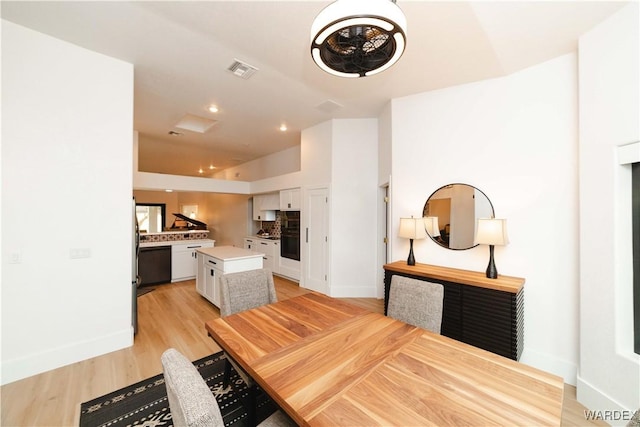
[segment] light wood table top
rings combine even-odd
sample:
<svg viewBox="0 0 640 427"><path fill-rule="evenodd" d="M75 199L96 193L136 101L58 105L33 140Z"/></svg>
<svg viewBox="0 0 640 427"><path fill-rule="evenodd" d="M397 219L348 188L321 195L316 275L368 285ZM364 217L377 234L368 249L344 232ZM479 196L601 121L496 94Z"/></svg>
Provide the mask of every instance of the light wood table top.
<svg viewBox="0 0 640 427"><path fill-rule="evenodd" d="M563 396L563 379L506 358L317 293L311 293L207 322L205 326L212 338L246 370L260 385L299 425L320 426L353 426L392 425L403 426L452 425L560 425Z"/></svg>
<svg viewBox="0 0 640 427"><path fill-rule="evenodd" d="M487 278L485 272L480 272L440 266L417 263L413 266L407 265L407 261L396 261L383 266L385 270L408 274L423 277L427 279L432 278L484 288L508 292L516 294L521 290L525 282L524 278L502 275L500 273L496 279Z"/></svg>

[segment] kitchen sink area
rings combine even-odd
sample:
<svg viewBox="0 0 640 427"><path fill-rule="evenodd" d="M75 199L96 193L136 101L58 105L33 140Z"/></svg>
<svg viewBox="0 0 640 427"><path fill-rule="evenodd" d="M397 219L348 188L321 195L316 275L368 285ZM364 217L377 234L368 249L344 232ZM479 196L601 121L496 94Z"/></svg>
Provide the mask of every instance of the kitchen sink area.
<svg viewBox="0 0 640 427"><path fill-rule="evenodd" d="M138 273L140 277L140 287L194 279L197 271L197 250L203 248L214 247L216 240L208 239L208 230L196 230L194 231L174 231L151 233L141 233L140 238L140 250L138 260Z"/></svg>

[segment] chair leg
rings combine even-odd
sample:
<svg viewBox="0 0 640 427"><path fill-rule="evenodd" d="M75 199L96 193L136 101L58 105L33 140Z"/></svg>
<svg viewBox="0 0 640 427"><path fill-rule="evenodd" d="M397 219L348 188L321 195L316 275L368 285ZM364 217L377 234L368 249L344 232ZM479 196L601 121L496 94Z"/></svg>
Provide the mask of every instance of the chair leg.
<svg viewBox="0 0 640 427"><path fill-rule="evenodd" d="M257 426L256 417L257 395L257 389L256 385L251 385L253 386L248 387L247 401L246 405L247 415L247 425L251 427Z"/></svg>
<svg viewBox="0 0 640 427"><path fill-rule="evenodd" d="M247 415L247 425L250 427L254 427L257 425L256 418L257 394L257 387L254 383L253 385L248 385L247 390L247 396L244 403L246 407ZM231 376L231 372L233 367L227 356L227 359L225 363L225 369L223 379L223 385L225 388L229 386Z"/></svg>
<svg viewBox="0 0 640 427"><path fill-rule="evenodd" d="M225 363L225 369L223 379L223 385L226 389L229 385L231 374L232 366L228 359Z"/></svg>

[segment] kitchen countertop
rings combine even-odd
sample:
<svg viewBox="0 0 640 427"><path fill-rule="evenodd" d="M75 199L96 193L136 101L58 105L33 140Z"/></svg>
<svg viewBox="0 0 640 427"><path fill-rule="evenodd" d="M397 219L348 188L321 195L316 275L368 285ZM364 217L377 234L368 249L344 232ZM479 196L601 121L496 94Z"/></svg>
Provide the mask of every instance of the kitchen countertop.
<svg viewBox="0 0 640 427"><path fill-rule="evenodd" d="M226 261L231 260L243 259L252 258L262 258L264 254L253 251L238 247L232 246L221 246L217 247L213 247L196 249L198 250L196 251L205 255Z"/></svg>
<svg viewBox="0 0 640 427"><path fill-rule="evenodd" d="M167 246L178 245L197 245L207 243L214 243L215 245L215 240L209 239L195 239L191 240L180 240L162 241L146 242L140 241L140 248L151 247Z"/></svg>
<svg viewBox="0 0 640 427"><path fill-rule="evenodd" d="M151 232L143 232L143 235L164 235L179 234L183 234L204 233L209 233L209 230L173 230L173 231Z"/></svg>
<svg viewBox="0 0 640 427"><path fill-rule="evenodd" d="M277 242L281 240L279 239L268 238L257 236L247 236L244 238L251 239L266 241L272 241Z"/></svg>

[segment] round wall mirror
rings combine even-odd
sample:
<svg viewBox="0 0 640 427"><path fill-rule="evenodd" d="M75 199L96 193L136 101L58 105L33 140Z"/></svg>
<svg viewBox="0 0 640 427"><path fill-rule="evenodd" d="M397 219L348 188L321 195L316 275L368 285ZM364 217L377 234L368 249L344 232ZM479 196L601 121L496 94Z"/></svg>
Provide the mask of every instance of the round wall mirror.
<svg viewBox="0 0 640 427"><path fill-rule="evenodd" d="M443 247L454 250L464 250L474 247L475 226L478 218L494 218L494 212L493 205L485 194L474 186L456 183L443 186L431 194L424 205L423 214L427 231L432 240Z"/></svg>

